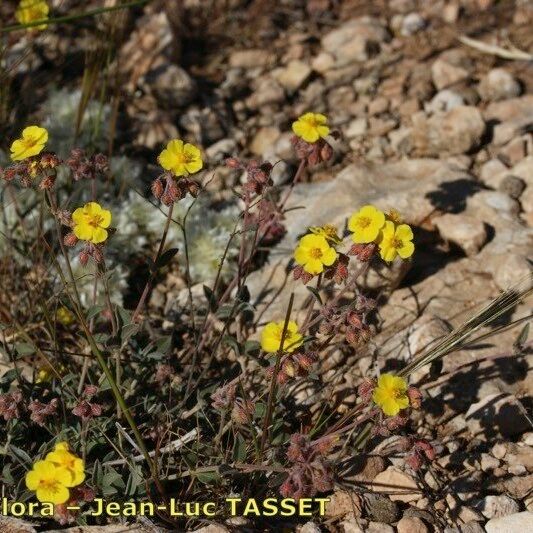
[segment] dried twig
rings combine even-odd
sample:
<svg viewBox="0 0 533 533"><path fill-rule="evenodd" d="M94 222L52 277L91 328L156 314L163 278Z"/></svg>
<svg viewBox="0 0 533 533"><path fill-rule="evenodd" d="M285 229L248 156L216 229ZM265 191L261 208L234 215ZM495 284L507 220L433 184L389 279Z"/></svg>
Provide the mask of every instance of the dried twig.
<svg viewBox="0 0 533 533"><path fill-rule="evenodd" d="M459 36L458 40L462 43L475 49L483 53L494 55L505 59L531 61L533 60L533 55L523 51L511 45L509 49L490 44L465 36Z"/></svg>

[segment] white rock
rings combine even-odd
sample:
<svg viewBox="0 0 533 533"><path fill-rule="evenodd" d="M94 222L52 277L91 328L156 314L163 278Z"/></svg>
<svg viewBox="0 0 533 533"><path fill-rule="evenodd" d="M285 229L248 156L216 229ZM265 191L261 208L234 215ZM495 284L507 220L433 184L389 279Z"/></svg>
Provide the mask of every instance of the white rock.
<svg viewBox="0 0 533 533"><path fill-rule="evenodd" d="M500 461L496 458L491 455L486 453L482 453L481 456L481 469L484 471L492 471L500 466Z"/></svg>
<svg viewBox="0 0 533 533"><path fill-rule="evenodd" d="M478 146L485 130L485 123L479 110L475 107L461 105L446 112L436 113L429 118L422 112L413 115L412 139L415 147L421 154L439 156L443 153L447 153L453 155L465 153Z"/></svg>
<svg viewBox="0 0 533 533"><path fill-rule="evenodd" d="M267 50L257 49L249 49L247 50L240 50L232 52L232 53L229 59L229 65L234 68L244 68L246 69L260 67L264 67L270 64L274 58Z"/></svg>
<svg viewBox="0 0 533 533"><path fill-rule="evenodd" d="M452 242L458 246L469 256L476 255L485 243L487 239L487 234L484 223L481 220L462 213L458 214L446 214L433 220L443 239Z"/></svg>
<svg viewBox="0 0 533 533"><path fill-rule="evenodd" d="M254 136L251 142L249 147L251 152L255 155L263 155L270 149L274 146L276 142L279 138L281 133L278 127L273 126L261 127Z"/></svg>
<svg viewBox="0 0 533 533"><path fill-rule="evenodd" d="M519 506L517 502L511 498L505 495L489 495L482 499L476 504L476 508L488 519L501 517L516 513L519 511Z"/></svg>
<svg viewBox="0 0 533 533"><path fill-rule="evenodd" d="M410 36L422 30L426 27L426 20L418 13L414 12L410 13L403 18L401 25L401 35L406 36Z"/></svg>
<svg viewBox="0 0 533 533"><path fill-rule="evenodd" d="M289 62L286 67L280 70L276 77L279 83L289 92L294 92L300 88L308 79L312 71L310 66L305 62L296 59Z"/></svg>
<svg viewBox="0 0 533 533"><path fill-rule="evenodd" d="M321 529L313 522L310 521L305 524L300 528L299 533L321 533Z"/></svg>
<svg viewBox="0 0 533 533"><path fill-rule="evenodd" d="M334 68L335 64L335 57L331 54L327 52L320 52L312 61L311 65L314 70L319 73L322 74Z"/></svg>
<svg viewBox="0 0 533 533"><path fill-rule="evenodd" d="M469 77L469 72L462 67L454 65L445 60L446 59L439 58L431 65L431 70L433 82L436 88L440 90L465 80Z"/></svg>
<svg viewBox="0 0 533 533"><path fill-rule="evenodd" d="M448 111L454 108L465 104L465 101L462 95L450 89L443 89L436 94L429 103L424 105L424 109L428 112L434 113L437 112Z"/></svg>
<svg viewBox="0 0 533 533"><path fill-rule="evenodd" d="M525 533L533 530L533 513L528 511L511 514L504 517L491 519L485 525L486 533Z"/></svg>
<svg viewBox="0 0 533 533"><path fill-rule="evenodd" d="M521 91L521 87L519 83L510 73L503 69L499 68L496 68L489 71L481 80L478 86L478 91L482 99L486 101L496 101L503 100L515 97L519 95Z"/></svg>
<svg viewBox="0 0 533 533"><path fill-rule="evenodd" d="M379 492L388 493L390 499L394 501L410 502L418 500L422 497L421 493L415 480L408 474L392 466L380 473L376 476L371 484L372 488L375 492Z"/></svg>
<svg viewBox="0 0 533 533"><path fill-rule="evenodd" d="M353 139L365 135L368 129L368 120L364 117L360 117L352 120L349 124L344 133L348 139Z"/></svg>
<svg viewBox="0 0 533 533"><path fill-rule="evenodd" d="M396 524L397 532L400 533L428 533L428 528L420 518L416 517L404 517Z"/></svg>
<svg viewBox="0 0 533 533"><path fill-rule="evenodd" d="M225 138L227 139L222 139L213 144L206 149L205 152L208 159L214 162L218 162L222 161L225 157L234 154L237 148L237 142L232 138Z"/></svg>
<svg viewBox="0 0 533 533"><path fill-rule="evenodd" d="M348 64L354 61L366 61L373 55L379 51L379 43L388 40L390 36L387 30L378 20L371 17L363 17L350 20L328 33L323 37L321 42L323 50L333 55L336 60L336 67L340 67Z"/></svg>

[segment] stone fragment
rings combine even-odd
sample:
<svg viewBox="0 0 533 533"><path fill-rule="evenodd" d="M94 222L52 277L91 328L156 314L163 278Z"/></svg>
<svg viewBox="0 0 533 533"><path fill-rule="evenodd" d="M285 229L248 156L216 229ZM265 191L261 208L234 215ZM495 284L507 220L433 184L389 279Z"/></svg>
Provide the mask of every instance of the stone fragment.
<svg viewBox="0 0 533 533"><path fill-rule="evenodd" d="M464 251L467 256L475 256L483 246L487 240L487 233L485 225L482 221L467 214L460 213L458 214L446 214L434 219L434 223L438 230L442 238L455 244Z"/></svg>
<svg viewBox="0 0 533 533"><path fill-rule="evenodd" d="M519 96L521 89L520 83L508 72L505 70L500 68L496 68L489 71L481 80L478 86L478 91L483 101L499 101Z"/></svg>
<svg viewBox="0 0 533 533"><path fill-rule="evenodd" d="M415 480L408 474L392 466L386 470L377 475L373 480L372 487L375 492L380 492L387 493L392 501L399 501L407 503L418 500L422 495Z"/></svg>
<svg viewBox="0 0 533 533"><path fill-rule="evenodd" d="M524 533L533 529L533 513L528 511L511 514L506 516L489 520L485 525L486 533L515 533L519 532Z"/></svg>
<svg viewBox="0 0 533 533"><path fill-rule="evenodd" d="M468 106L458 106L447 112L437 113L428 118L422 111L413 116L413 122L412 137L414 146L421 155L427 155L438 156L446 153L454 155L466 153L479 146L485 129L485 124L480 112L476 107Z"/></svg>

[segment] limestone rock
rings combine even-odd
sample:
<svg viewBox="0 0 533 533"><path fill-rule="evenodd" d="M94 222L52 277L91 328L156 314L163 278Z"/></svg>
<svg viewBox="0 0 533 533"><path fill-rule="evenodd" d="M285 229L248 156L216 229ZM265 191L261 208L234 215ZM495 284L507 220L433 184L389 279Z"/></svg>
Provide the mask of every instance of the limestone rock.
<svg viewBox="0 0 533 533"><path fill-rule="evenodd" d="M374 55L379 51L381 42L389 40L390 36L385 27L376 19L369 17L362 17L350 20L328 33L322 38L321 42L323 50L333 55L336 61L336 68L341 67L355 61L365 61Z"/></svg>
<svg viewBox="0 0 533 533"><path fill-rule="evenodd" d="M497 518L513 514L519 512L519 506L517 502L511 498L505 495L489 495L479 501L476 506L486 518Z"/></svg>
<svg viewBox="0 0 533 533"><path fill-rule="evenodd" d="M499 68L491 70L482 78L478 87L478 91L482 99L486 101L496 101L503 100L515 97L519 95L521 91L520 83L506 70Z"/></svg>
<svg viewBox="0 0 533 533"><path fill-rule="evenodd" d="M485 129L485 124L480 112L476 107L460 105L446 112L436 113L429 118L423 113L418 113L413 116L413 131L412 135L414 147L423 155L439 155L446 153L454 155L466 153L479 145Z"/></svg>
<svg viewBox="0 0 533 533"><path fill-rule="evenodd" d="M434 85L439 90L443 89L462 81L466 80L470 73L463 67L454 65L444 59L440 58L431 65L431 72Z"/></svg>
<svg viewBox="0 0 533 533"><path fill-rule="evenodd" d="M490 519L486 524L485 527L487 533L513 533L530 531L533 527L533 513L528 511L511 514L503 517Z"/></svg>
<svg viewBox="0 0 533 533"><path fill-rule="evenodd" d="M420 518L414 517L404 517L396 524L397 532L400 533L428 533L428 528Z"/></svg>
<svg viewBox="0 0 533 533"><path fill-rule="evenodd" d="M415 480L408 474L391 466L386 470L377 475L373 480L372 487L375 492L380 492L387 493L392 501L401 501L407 503L418 500L422 495Z"/></svg>
<svg viewBox="0 0 533 533"><path fill-rule="evenodd" d="M453 243L462 248L466 255L471 256L476 255L485 243L487 239L487 232L484 223L476 218L462 213L458 214L446 214L433 220L442 238Z"/></svg>

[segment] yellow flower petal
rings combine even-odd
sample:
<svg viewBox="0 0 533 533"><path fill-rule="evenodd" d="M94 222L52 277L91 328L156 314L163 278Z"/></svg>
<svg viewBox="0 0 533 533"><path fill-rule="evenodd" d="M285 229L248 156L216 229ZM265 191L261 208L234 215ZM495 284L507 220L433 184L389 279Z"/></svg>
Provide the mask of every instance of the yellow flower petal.
<svg viewBox="0 0 533 533"><path fill-rule="evenodd" d="M92 243L97 244L104 242L108 237L108 233L106 229L99 227L94 229L91 240Z"/></svg>
<svg viewBox="0 0 533 533"><path fill-rule="evenodd" d="M83 223L79 223L81 224L76 224L73 228L73 232L76 237L80 240L84 240L88 241L92 240L93 232L93 228L87 224Z"/></svg>

